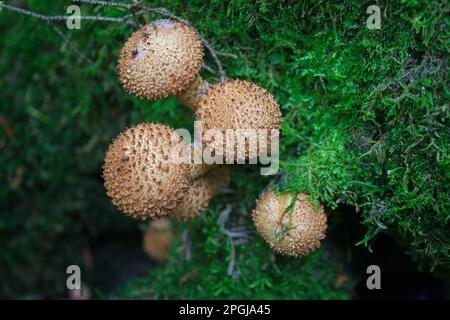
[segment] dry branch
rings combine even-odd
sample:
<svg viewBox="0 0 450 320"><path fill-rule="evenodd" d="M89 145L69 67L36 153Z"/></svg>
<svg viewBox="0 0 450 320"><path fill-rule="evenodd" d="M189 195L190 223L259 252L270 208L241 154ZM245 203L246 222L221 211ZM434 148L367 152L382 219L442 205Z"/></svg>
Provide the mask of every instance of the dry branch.
<svg viewBox="0 0 450 320"><path fill-rule="evenodd" d="M189 21L177 16L167 9L162 7L158 8L151 8L142 5L142 1L130 4L117 2L90 0L73 0L74 3L86 4L98 6L122 8L128 10L129 13L121 17L90 16L58 15L46 15L27 10L0 2L0 7L9 11L32 17L49 22L64 21L71 19L89 20L96 21L122 23L138 27L134 21L130 21L131 18L135 18L147 13L153 13L184 23L197 31L205 48L208 50L217 68L221 81L224 81L227 77L221 62L218 56L221 55L235 58L234 55L222 53L214 50L209 42ZM52 25L55 30L66 42L70 40L61 33L61 30L57 29ZM70 47L87 60L90 60L71 44Z"/></svg>

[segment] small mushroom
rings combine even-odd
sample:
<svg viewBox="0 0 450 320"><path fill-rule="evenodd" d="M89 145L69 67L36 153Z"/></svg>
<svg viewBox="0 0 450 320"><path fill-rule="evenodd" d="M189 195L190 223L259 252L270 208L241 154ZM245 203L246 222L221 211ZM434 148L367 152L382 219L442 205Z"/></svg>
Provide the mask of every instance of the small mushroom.
<svg viewBox="0 0 450 320"><path fill-rule="evenodd" d="M266 130L266 137L270 137L271 133L271 129L279 130L281 113L279 106L272 95L264 89L253 83L237 79L227 81L209 86L204 94L199 101L199 106L196 112L196 116L197 120L202 122L204 132L208 130L214 130L222 132L224 138L221 140L205 137L203 139L203 145L212 149L221 151L224 157L234 158L236 160L242 160L249 159L250 155L259 155L259 149L264 145L270 149L270 142L268 139L264 141L259 140L256 147L250 143L245 144L245 150L238 150L238 143L236 142L239 137L239 130L253 129L255 133ZM225 138L227 129L234 129L236 136L233 143L227 143ZM258 139L258 135L253 138Z"/></svg>
<svg viewBox="0 0 450 320"><path fill-rule="evenodd" d="M143 123L132 127L119 134L110 145L106 154L103 174L105 187L114 204L125 214L137 219L155 218L165 215L167 211L176 207L180 202L188 188L191 181L190 166L186 164L178 164L171 161L173 154L180 144L181 138L170 128L160 123Z"/></svg>
<svg viewBox="0 0 450 320"><path fill-rule="evenodd" d="M168 252L170 245L174 239L174 235L171 220L166 217L162 217L159 219L150 221L147 228L143 238L143 249L149 256L153 258L159 262L163 262L167 260Z"/></svg>
<svg viewBox="0 0 450 320"><path fill-rule="evenodd" d="M203 60L203 47L198 33L191 27L178 21L162 19L154 22L133 33L122 48L119 63L119 77L122 85L126 91L143 99L152 100L160 99L180 94L191 107L195 100L195 93L189 91L192 84L194 91L197 84L202 81L199 75Z"/></svg>
<svg viewBox="0 0 450 320"><path fill-rule="evenodd" d="M256 229L272 250L283 255L294 256L306 256L320 246L320 241L325 238L325 234L327 227L327 217L321 204L315 209L311 203L308 195L300 193L295 197L290 194L277 195L271 188L260 196L252 215Z"/></svg>
<svg viewBox="0 0 450 320"><path fill-rule="evenodd" d="M203 212L208 205L210 199L220 192L225 187L230 183L230 174L228 166L221 166L194 180L190 186L189 189L178 206L169 212L169 214L178 220L183 221L197 217Z"/></svg>

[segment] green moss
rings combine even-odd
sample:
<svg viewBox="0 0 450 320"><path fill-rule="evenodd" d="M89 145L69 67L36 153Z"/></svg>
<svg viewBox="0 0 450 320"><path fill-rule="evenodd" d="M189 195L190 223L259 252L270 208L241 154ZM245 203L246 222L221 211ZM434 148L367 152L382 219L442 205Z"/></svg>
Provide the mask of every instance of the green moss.
<svg viewBox="0 0 450 320"><path fill-rule="evenodd" d="M250 230L249 235L250 239L243 244L236 245L235 260L232 252L230 239L220 228L217 222L218 214L210 211L195 221L178 226L179 232L188 230L192 243L190 248L191 256L190 261L183 258L182 244L178 240L172 248L169 261L150 273L148 277L131 281L112 298L139 299L283 299L349 299L350 282L339 283L339 277L349 279L341 264L326 246L322 249L305 258L288 258L274 255L267 247L263 240L255 234L248 220L239 227ZM236 227L237 221L236 216L232 216L230 223ZM230 260L234 262L233 267Z"/></svg>

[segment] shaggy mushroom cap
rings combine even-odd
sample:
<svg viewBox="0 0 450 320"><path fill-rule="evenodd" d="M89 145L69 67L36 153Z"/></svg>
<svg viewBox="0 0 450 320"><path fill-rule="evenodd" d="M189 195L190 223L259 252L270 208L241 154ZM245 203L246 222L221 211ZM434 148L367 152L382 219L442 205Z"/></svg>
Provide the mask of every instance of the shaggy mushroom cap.
<svg viewBox="0 0 450 320"><path fill-rule="evenodd" d="M137 219L155 218L164 215L167 211L176 207L181 200L190 182L190 167L185 164L177 164L172 161L173 153L179 146L181 139L172 129L162 124L154 123L143 123L126 130L113 140L106 154L103 174L105 187L114 204L125 214Z"/></svg>
<svg viewBox="0 0 450 320"><path fill-rule="evenodd" d="M320 246L320 241L325 238L325 234L327 227L327 217L322 206L319 204L317 209L314 208L306 194L298 194L294 202L294 197L290 194L278 195L271 189L261 195L253 212L253 221L258 232L268 244L272 250L283 255L294 256L306 256Z"/></svg>
<svg viewBox="0 0 450 320"><path fill-rule="evenodd" d="M119 72L120 82L126 91L143 99L154 100L178 94L190 85L198 75L203 59L203 49L199 35L194 29L182 23L172 20L158 20L133 33L122 48L119 63Z"/></svg>
<svg viewBox="0 0 450 320"><path fill-rule="evenodd" d="M199 101L199 106L196 112L196 117L198 121L202 121L203 131L210 130L222 131L224 138L228 129L240 130L253 129L259 134L260 130L265 130L269 139L272 129L280 130L280 122L281 112L278 104L270 93L256 84L246 81L237 79L227 81L209 86ZM226 155L228 150L234 147L234 159L242 159L237 150L238 145L236 138L243 135L235 130L235 140L234 145L227 145L225 138L219 141L213 138L204 137L204 145L212 148L216 145L219 150L223 150L223 154ZM262 143L270 149L270 141L264 141L258 140L257 148L246 142L245 149L241 151L245 159L249 159L249 155L257 155ZM222 144L227 149L221 148Z"/></svg>
<svg viewBox="0 0 450 320"><path fill-rule="evenodd" d="M225 166L221 166L194 180L190 186L189 189L178 206L170 211L169 215L173 216L176 220L185 221L197 217L206 209L211 198L217 194L230 183L230 175L229 168Z"/></svg>

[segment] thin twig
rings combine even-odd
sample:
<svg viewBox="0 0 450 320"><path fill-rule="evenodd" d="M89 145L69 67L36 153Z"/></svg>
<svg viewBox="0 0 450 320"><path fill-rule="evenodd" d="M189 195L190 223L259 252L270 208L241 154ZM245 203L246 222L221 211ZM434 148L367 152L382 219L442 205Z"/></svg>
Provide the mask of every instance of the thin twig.
<svg viewBox="0 0 450 320"><path fill-rule="evenodd" d="M208 65L204 63L202 64L202 68L211 73L214 73L214 70Z"/></svg>
<svg viewBox="0 0 450 320"><path fill-rule="evenodd" d="M184 230L182 233L181 237L182 245L181 249L182 251L182 255L184 259L189 261L191 258L191 251L192 243L190 235L188 230Z"/></svg>
<svg viewBox="0 0 450 320"><path fill-rule="evenodd" d="M49 24L52 28L63 40L71 49L79 55L81 59L88 62L89 64L94 65L94 62L89 58L82 52L81 52L75 44L73 44L71 40L56 26L52 23L53 22L48 21Z"/></svg>
<svg viewBox="0 0 450 320"><path fill-rule="evenodd" d="M239 271L235 270L236 262L236 246L239 245L246 244L248 236L247 231L244 227L237 227L230 229L226 228L226 224L230 217L230 214L232 210L231 206L227 206L220 214L217 222L220 228L220 231L226 235L229 239L230 243L230 260L227 269L227 275L235 278L239 277Z"/></svg>
<svg viewBox="0 0 450 320"><path fill-rule="evenodd" d="M124 23L129 25L136 26L135 21L129 21L130 18L134 18L145 13L156 13L180 22L187 25L197 31L202 43L209 52L218 70L221 82L225 81L227 77L221 62L218 56L220 55L234 57L234 55L220 52L214 50L207 39L188 21L177 16L165 8L151 8L140 5L142 2L130 4L107 1L89 0L74 0L74 2L93 5L115 7L120 8L124 8L130 11L131 13L119 18L114 17L92 16L55 16L45 15L23 9L9 5L0 2L0 8L4 8L4 9L50 22L53 21L66 21L69 19L92 20L97 21Z"/></svg>
<svg viewBox="0 0 450 320"><path fill-rule="evenodd" d="M221 82L224 82L225 81L227 77L225 72L219 59L215 51L211 46L207 40L202 36L200 36L203 43L210 53L218 69L219 75L220 73L220 78Z"/></svg>
<svg viewBox="0 0 450 320"><path fill-rule="evenodd" d="M235 59L239 58L238 57L237 55L230 53L223 52L217 51L215 51L218 56L222 56L229 57Z"/></svg>
<svg viewBox="0 0 450 320"><path fill-rule="evenodd" d="M76 2L88 4L100 6L105 6L123 8L129 9L132 7L136 5L137 4L132 4L113 2L106 1L88 0L73 0L73 2Z"/></svg>
<svg viewBox="0 0 450 320"><path fill-rule="evenodd" d="M0 114L0 124L3 128L4 129L7 136L10 141L13 141L15 138L14 132L13 131L4 117Z"/></svg>
<svg viewBox="0 0 450 320"><path fill-rule="evenodd" d="M73 16L75 15L68 16L54 15L56 16L49 15L45 15L30 11L16 7L6 4L0 2L0 8L2 8L14 12L33 17L41 20L48 21L66 21L70 19L91 20L97 21L108 22L125 23L133 25L133 23L127 21L122 18L107 17L99 16Z"/></svg>

